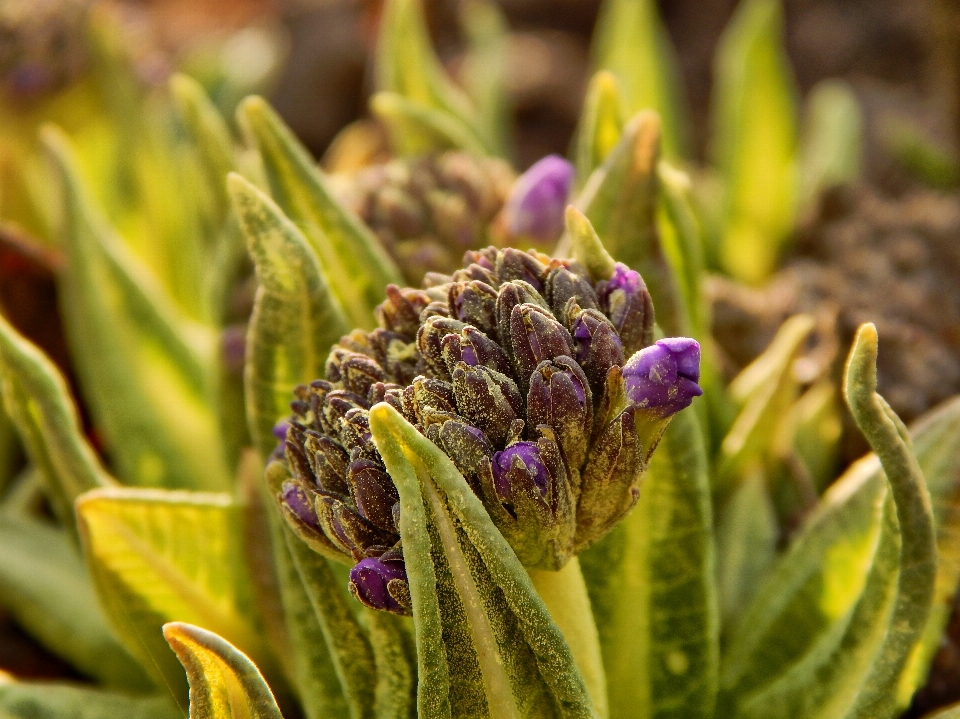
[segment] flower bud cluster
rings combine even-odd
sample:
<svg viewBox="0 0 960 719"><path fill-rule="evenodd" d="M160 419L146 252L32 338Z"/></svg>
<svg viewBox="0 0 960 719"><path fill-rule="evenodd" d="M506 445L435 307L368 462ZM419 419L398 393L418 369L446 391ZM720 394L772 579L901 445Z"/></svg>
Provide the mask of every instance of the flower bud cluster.
<svg viewBox="0 0 960 719"><path fill-rule="evenodd" d="M695 341L677 337L652 344L653 308L640 275L619 264L612 276L597 282L578 263L510 249L467 252L465 268L448 275L427 274L423 290L388 288L386 301L378 307L379 328L369 333L355 331L332 349L324 379L297 388L291 420L284 436L283 459L290 475L277 496L288 519L309 544L325 554L337 553L357 563L351 574L351 591L368 606L404 614L410 607L399 534L399 496L370 437L368 410L377 402L387 402L450 456L526 567L556 569L609 531L637 502L641 477L670 416L699 395L699 348Z"/></svg>

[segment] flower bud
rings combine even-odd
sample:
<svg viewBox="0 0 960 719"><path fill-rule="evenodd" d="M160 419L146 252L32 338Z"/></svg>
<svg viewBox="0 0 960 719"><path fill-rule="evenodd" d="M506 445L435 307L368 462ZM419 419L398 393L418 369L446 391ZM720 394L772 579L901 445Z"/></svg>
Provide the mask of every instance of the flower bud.
<svg viewBox="0 0 960 719"><path fill-rule="evenodd" d="M422 291L408 288L401 289L391 284L386 287L386 300L374 310L379 323L383 328L414 338L420 325L420 313L430 302L429 296Z"/></svg>
<svg viewBox="0 0 960 719"><path fill-rule="evenodd" d="M573 344L569 331L547 311L535 305L523 304L514 307L511 314L511 344L519 380L523 383L522 389L526 390L530 375L541 362L564 355L573 356Z"/></svg>
<svg viewBox="0 0 960 719"><path fill-rule="evenodd" d="M363 459L349 463L348 478L352 495L361 516L380 529L390 532L398 532L393 520L393 507L399 500L399 495L390 477L377 462Z"/></svg>
<svg viewBox="0 0 960 719"><path fill-rule="evenodd" d="M548 266L529 253L506 247L498 256L496 262L496 275L499 282L504 283L515 281L521 281L527 283L538 293L543 293L543 283L548 271Z"/></svg>
<svg viewBox="0 0 960 719"><path fill-rule="evenodd" d="M617 263L613 274L609 281L598 283L598 292L601 308L607 315L617 330L623 343L625 355L628 356L653 343L654 311L652 300L645 284L640 274L621 263Z"/></svg>
<svg viewBox="0 0 960 719"><path fill-rule="evenodd" d="M584 371L589 381L595 398L602 396L607 373L612 366L623 366L624 356L621 341L613 325L602 313L596 310L587 309L577 312L571 324L573 340L575 347L575 358ZM576 306L571 306L571 311L576 312Z"/></svg>
<svg viewBox="0 0 960 719"><path fill-rule="evenodd" d="M499 345L490 339L483 333L471 326L466 326L459 335L453 334L447 335L442 341L442 355L451 374L459 362L463 362L470 366L485 366L505 374L510 373L512 368L509 360Z"/></svg>
<svg viewBox="0 0 960 719"><path fill-rule="evenodd" d="M409 615L411 611L409 588L403 557L395 558L386 553L378 558L374 557L363 559L350 570L349 588L352 595L366 606L375 609L388 611L400 615Z"/></svg>
<svg viewBox="0 0 960 719"><path fill-rule="evenodd" d="M548 155L533 165L516 180L510 191L503 212L506 233L511 240L523 238L543 244L553 243L560 237L564 228L564 211L573 180L574 171L571 164L557 155Z"/></svg>
<svg viewBox="0 0 960 719"><path fill-rule="evenodd" d="M316 479L316 483L322 490L341 495L347 495L349 491L346 481L346 474L349 461L349 454L334 440L309 429L305 434L304 447L306 455Z"/></svg>
<svg viewBox="0 0 960 719"><path fill-rule="evenodd" d="M700 346L694 339L677 337L659 340L656 344L636 352L623 367L623 374L627 399L641 409L649 416L665 418L690 405L694 397L702 395L702 390L697 383L700 375Z"/></svg>
<svg viewBox="0 0 960 719"><path fill-rule="evenodd" d="M320 526L312 496L310 496L300 483L295 481L288 481L283 484L281 492L281 501L299 520L309 527L319 530Z"/></svg>
<svg viewBox="0 0 960 719"><path fill-rule="evenodd" d="M478 428L496 445L502 444L506 439L512 421L522 415L523 401L520 393L514 381L505 375L483 366L472 367L461 362L453 372L453 387L459 413L473 425Z"/></svg>
<svg viewBox="0 0 960 719"><path fill-rule="evenodd" d="M457 408L454 390L450 383L440 380L421 377L416 378L413 385L413 405L415 414L419 423L425 426L430 424L432 415L438 413L456 413Z"/></svg>
<svg viewBox="0 0 960 719"><path fill-rule="evenodd" d="M551 309L558 318L564 318L568 301L573 299L580 308L587 309L599 309L599 301L592 285L583 277L572 272L564 267L557 267L551 271L547 278L545 285L546 298Z"/></svg>
<svg viewBox="0 0 960 719"><path fill-rule="evenodd" d="M584 462L592 428L593 412L592 394L587 378L580 366L572 358L560 356L554 360L541 363L531 376L530 387L527 398L527 417L529 426L548 425L554 430L568 467L572 470L579 470Z"/></svg>
<svg viewBox="0 0 960 719"><path fill-rule="evenodd" d="M445 380L449 380L450 372L442 356L442 339L449 334L457 334L466 326L463 322L445 317L432 316L428 318L420 328L417 335L417 347L421 355L424 367L431 374Z"/></svg>
<svg viewBox="0 0 960 719"><path fill-rule="evenodd" d="M451 284L448 301L454 312L455 318L478 329L495 341L499 340L496 323L496 309L497 291L487 282L473 281Z"/></svg>
<svg viewBox="0 0 960 719"><path fill-rule="evenodd" d="M493 454L492 467L495 488L501 501L510 504L515 487L535 488L541 496L546 496L551 479L548 469L541 459L539 447L536 442L522 441L511 445L504 450Z"/></svg>

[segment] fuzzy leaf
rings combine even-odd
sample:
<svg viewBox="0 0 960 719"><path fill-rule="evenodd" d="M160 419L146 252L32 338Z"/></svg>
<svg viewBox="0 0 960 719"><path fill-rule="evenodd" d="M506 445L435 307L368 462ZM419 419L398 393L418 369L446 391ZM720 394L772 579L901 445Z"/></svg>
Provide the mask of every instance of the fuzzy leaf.
<svg viewBox="0 0 960 719"><path fill-rule="evenodd" d="M270 690L256 666L247 656L221 637L200 627L178 622L163 625L163 635L186 671L190 687L190 719L283 719Z"/></svg>
<svg viewBox="0 0 960 719"><path fill-rule="evenodd" d="M183 714L169 696L132 696L122 693L52 682L16 682L5 679L0 674L0 716L4 719L119 719L183 719Z"/></svg>
<svg viewBox="0 0 960 719"><path fill-rule="evenodd" d="M216 418L211 410L215 392L210 360L215 349L213 332L182 318L149 273L106 226L89 203L65 136L49 128L43 136L63 189L64 240L67 258L60 299L71 345L85 393L97 422L101 425L121 479L127 483L152 486L219 489L230 485L221 446Z"/></svg>
<svg viewBox="0 0 960 719"><path fill-rule="evenodd" d="M576 208L571 205L566 208L565 215L566 230L565 241L569 243L569 247L565 249L564 254L569 254L586 267L595 282L609 279L614 274L616 262L607 251L587 217Z"/></svg>
<svg viewBox="0 0 960 719"><path fill-rule="evenodd" d="M668 334L683 334L683 313L680 289L660 243L656 221L659 187L658 169L660 134L660 121L653 112L641 112L628 123L619 142L601 166L592 174L575 204L589 219L603 243L614 258L640 272L648 287L657 310L657 320ZM558 248L558 253L567 248Z"/></svg>
<svg viewBox="0 0 960 719"><path fill-rule="evenodd" d="M655 0L607 0L603 4L591 45L593 68L611 71L619 81L628 114L632 115L643 110L654 109L664 120L664 151L669 158L677 158L685 154L687 142L686 114L682 102L683 95L682 80L675 51L660 17Z"/></svg>
<svg viewBox="0 0 960 719"><path fill-rule="evenodd" d="M421 719L458 716L523 717L595 717L587 691L568 646L518 560L450 459L388 405L382 403L369 410L374 441L400 493L400 527L413 607L419 666L418 715Z"/></svg>
<svg viewBox="0 0 960 719"><path fill-rule="evenodd" d="M410 620L382 612L367 609L366 614L370 642L376 664L377 680L375 704L375 715L377 719L409 719L416 716L416 651L412 634L412 624Z"/></svg>
<svg viewBox="0 0 960 719"><path fill-rule="evenodd" d="M83 436L76 409L65 381L56 367L39 349L21 335L0 315L0 390L6 410L16 427L33 466L41 473L49 499L59 520L67 527L74 527L73 501L87 490L114 484Z"/></svg>
<svg viewBox="0 0 960 719"><path fill-rule="evenodd" d="M290 130L261 97L246 98L238 110L240 122L259 152L271 194L285 214L301 229L316 253L333 292L350 321L351 326L369 328L374 324L373 309L383 298L384 287L389 283L402 284L402 275L375 236L358 218L335 199L325 176Z"/></svg>
<svg viewBox="0 0 960 719"><path fill-rule="evenodd" d="M615 76L609 71L601 70L592 77L585 96L584 102L574 140L573 151L577 183L581 187L597 167L601 165L620 140L625 122L619 88Z"/></svg>
<svg viewBox="0 0 960 719"><path fill-rule="evenodd" d="M156 680L171 687L180 700L186 698L183 671L164 644L160 629L168 621L183 621L204 625L259 659L264 651L257 627L251 624L252 604L242 551L238 509L227 495L135 489L106 489L89 492L77 501L77 515L86 558L102 607L128 650L152 672Z"/></svg>
<svg viewBox="0 0 960 719"><path fill-rule="evenodd" d="M436 111L445 117L445 123L456 128L457 134L472 138L474 144L485 150L484 154L492 154L498 151L494 140L477 120L477 113L466 94L448 78L430 43L420 0L386 0L382 10L376 57L377 91L394 93L414 104Z"/></svg>
<svg viewBox="0 0 960 719"><path fill-rule="evenodd" d="M271 431L276 422L289 415L289 404L294 386L307 383L323 376L325 362L331 346L350 330L349 324L338 302L332 295L325 276L315 253L301 233L269 197L238 175L230 174L229 185L234 207L248 241L256 269L259 286L248 332L245 376L247 412L251 433L262 457L269 456L277 442Z"/></svg>
<svg viewBox="0 0 960 719"><path fill-rule="evenodd" d="M600 632L612 718L683 717L711 717L717 689L719 627L714 580L714 556L709 483L704 445L695 414L684 410L673 419L650 463L635 510L609 535L580 556Z"/></svg>
<svg viewBox="0 0 960 719"><path fill-rule="evenodd" d="M450 116L437 109L392 92L380 91L370 99L370 112L383 123L390 139L390 145L395 153L402 156L416 156L451 149L459 149L478 154L484 154L483 149L474 136L468 132Z"/></svg>
<svg viewBox="0 0 960 719"><path fill-rule="evenodd" d="M745 0L738 7L721 40L715 63L714 135L712 139L713 161L725 184L724 232L720 250L720 261L727 272L744 282L761 283L775 269L780 251L793 227L796 186L795 163L796 137L793 81L783 47L781 0Z"/></svg>
<svg viewBox="0 0 960 719"><path fill-rule="evenodd" d="M44 522L0 514L0 604L16 618L18 624L50 650L66 660L83 674L96 679L105 686L140 691L151 689L151 682L137 662L116 640L103 615L81 557L67 533Z"/></svg>

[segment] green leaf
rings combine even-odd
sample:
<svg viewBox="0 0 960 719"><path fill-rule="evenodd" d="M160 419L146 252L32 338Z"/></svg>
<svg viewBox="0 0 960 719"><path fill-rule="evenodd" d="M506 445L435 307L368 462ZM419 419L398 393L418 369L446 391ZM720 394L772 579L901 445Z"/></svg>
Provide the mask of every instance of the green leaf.
<svg viewBox="0 0 960 719"><path fill-rule="evenodd" d="M643 110L653 109L664 119L664 153L673 160L686 154L687 138L686 115L683 105L682 75L679 71L678 59L660 17L655 0L606 0L601 9L591 46L593 68L611 71L619 81L628 114L632 115Z"/></svg>
<svg viewBox="0 0 960 719"><path fill-rule="evenodd" d="M401 503L400 526L413 609L419 667L418 716L422 719L463 716L520 717L596 717L571 651L518 560L450 459L388 405L382 403L369 410L373 439L398 489Z"/></svg>
<svg viewBox="0 0 960 719"><path fill-rule="evenodd" d="M508 29L506 19L497 4L491 0L468 0L461 5L460 20L469 45L460 71L466 89L476 108L483 135L491 139L491 146L496 148L502 154L507 144L510 122L506 82L508 51Z"/></svg>
<svg viewBox="0 0 960 719"><path fill-rule="evenodd" d="M348 705L349 715L355 719L365 719L374 717L374 698L377 676L372 650L365 634L351 608L351 600L344 583L340 582L331 567L329 560L313 551L285 526L284 535L287 546L324 637L328 651Z"/></svg>
<svg viewBox="0 0 960 719"><path fill-rule="evenodd" d="M269 456L277 442L271 431L277 421L288 415L293 388L298 384L306 384L324 375L324 365L331 346L350 330L349 324L337 300L333 297L318 259L302 234L269 197L238 175L230 174L229 185L236 213L247 237L259 284L248 332L245 376L247 413L251 434L262 457Z"/></svg>
<svg viewBox="0 0 960 719"><path fill-rule="evenodd" d="M763 472L753 472L742 481L723 508L719 521L717 541L718 547L718 585L721 616L725 630L735 623L741 611L749 605L749 601L775 558L779 529L776 513L767 489Z"/></svg>
<svg viewBox="0 0 960 719"><path fill-rule="evenodd" d="M85 494L76 502L79 525L88 567L103 608L126 648L150 670L158 682L168 685L180 700L186 697L183 670L167 650L160 631L163 624L178 620L206 626L263 663L264 649L258 628L251 623L253 611L249 582L242 554L239 510L227 495L136 489L102 489Z"/></svg>
<svg viewBox="0 0 960 719"><path fill-rule="evenodd" d="M668 262L659 239L656 220L659 192L658 174L660 129L659 118L652 112L643 112L634 117L626 126L621 139L598 170L594 172L576 201L576 207L584 213L613 257L641 273L648 287L656 307L658 323L670 334L684 334L684 321L681 295L678 280ZM567 248L557 247L558 254Z"/></svg>
<svg viewBox="0 0 960 719"><path fill-rule="evenodd" d="M914 453L911 441L905 427L883 398L876 393L878 340L875 325L865 324L858 329L846 368L844 395L857 424L881 462L897 512L901 542L897 594L887 635L849 716L864 719L894 715L897 709L896 700L897 682L917 644L921 639L934 602L938 564L936 538L931 501L922 470Z"/></svg>
<svg viewBox="0 0 960 719"><path fill-rule="evenodd" d="M783 46L783 26L780 0L743 0L721 39L715 62L712 153L713 161L725 184L724 228L720 251L720 260L724 269L737 279L759 284L774 271L781 250L793 227L796 186L795 159L796 137L793 81Z"/></svg>
<svg viewBox="0 0 960 719"><path fill-rule="evenodd" d="M4 719L119 719L182 719L183 715L168 696L151 696L137 697L117 692L50 682L17 682L3 679L0 674L0 716Z"/></svg>
<svg viewBox="0 0 960 719"><path fill-rule="evenodd" d="M960 718L960 704L957 704L938 712L925 715L925 719L956 719Z"/></svg>
<svg viewBox="0 0 960 719"><path fill-rule="evenodd" d="M215 384L211 366L216 341L212 331L183 319L148 272L106 226L90 204L76 168L68 142L61 132L49 128L43 136L63 189L64 240L67 258L60 299L70 342L84 390L123 481L138 485L197 488L224 488L230 483L221 447L216 417L212 411Z"/></svg>
<svg viewBox="0 0 960 719"><path fill-rule="evenodd" d="M477 118L477 113L466 94L448 78L431 46L420 0L386 0L382 10L376 56L376 91L395 93L414 104L436 111L444 116L449 125L457 128L457 133L472 138L474 143L485 150L484 154L496 154L501 150Z"/></svg>
<svg viewBox="0 0 960 719"><path fill-rule="evenodd" d="M412 624L410 620L387 613L367 609L365 613L370 642L376 664L377 680L375 706L377 719L411 719L416 717L416 651L412 634Z"/></svg>
<svg viewBox="0 0 960 719"><path fill-rule="evenodd" d="M270 690L256 666L248 657L231 644L214 633L190 624L174 622L163 625L163 635L186 671L190 687L190 719L282 719L282 715Z"/></svg>
<svg viewBox="0 0 960 719"><path fill-rule="evenodd" d="M271 194L285 214L301 229L315 251L334 294L354 327L370 328L374 325L373 308L383 300L386 285L392 283L402 285L402 275L372 232L351 212L337 202L323 173L289 129L261 97L246 98L238 110L241 124L259 151Z"/></svg>
<svg viewBox="0 0 960 719"><path fill-rule="evenodd" d="M397 155L410 157L453 149L458 149L478 154L484 154L482 145L450 116L437 109L392 92L381 91L372 96L370 103L370 111L385 127L393 150Z"/></svg>
<svg viewBox="0 0 960 719"><path fill-rule="evenodd" d="M559 256L569 254L586 267L595 282L611 278L615 270L616 262L608 253L587 217L572 205L566 208L565 214L566 234L564 239L569 243L569 249Z"/></svg>
<svg viewBox="0 0 960 719"><path fill-rule="evenodd" d="M608 71L601 70L592 77L585 96L583 107L574 137L573 152L578 186L582 186L597 167L601 165L620 140L625 122L619 88L615 76Z"/></svg>
<svg viewBox="0 0 960 719"><path fill-rule="evenodd" d="M703 253L703 243L690 196L690 179L685 173L672 167L665 162L660 162L658 169L661 190L660 195L659 230L664 251L680 287L687 325L697 339L705 339L708 335L706 302L700 289L705 269Z"/></svg>
<svg viewBox="0 0 960 719"><path fill-rule="evenodd" d="M863 150L863 118L859 103L851 87L843 80L831 78L820 82L811 90L807 102L800 163L799 205L805 213L814 211L821 192L830 187L854 181L859 177Z"/></svg>
<svg viewBox="0 0 960 719"><path fill-rule="evenodd" d="M0 604L16 618L18 624L50 650L66 660L80 672L97 680L105 686L143 691L152 688L150 680L135 660L117 641L106 622L77 549L66 532L38 520L0 515Z"/></svg>
<svg viewBox="0 0 960 719"><path fill-rule="evenodd" d="M65 381L53 363L35 346L21 335L0 315L0 393L7 411L21 437L32 464L40 473L56 515L65 526L74 527L73 501L84 491L114 483L104 469L82 434L77 411Z"/></svg>
<svg viewBox="0 0 960 719"><path fill-rule="evenodd" d="M614 719L658 717L711 717L717 690L719 626L714 579L714 554L709 483L704 445L695 414L687 410L674 417L652 459L643 483L637 507L615 530L580 557L599 628L610 703L610 716Z"/></svg>

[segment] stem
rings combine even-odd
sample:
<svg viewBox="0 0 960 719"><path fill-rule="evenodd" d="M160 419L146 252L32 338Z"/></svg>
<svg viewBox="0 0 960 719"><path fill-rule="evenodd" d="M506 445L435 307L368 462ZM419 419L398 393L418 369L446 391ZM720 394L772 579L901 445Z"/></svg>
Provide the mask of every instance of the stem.
<svg viewBox="0 0 960 719"><path fill-rule="evenodd" d="M528 569L528 573L538 593L546 605L553 619L564 635L592 699L597 716L601 719L606 719L609 715L605 676L598 634L584 579L580 569L578 558L574 557L559 571Z"/></svg>

